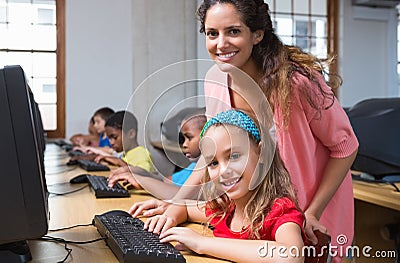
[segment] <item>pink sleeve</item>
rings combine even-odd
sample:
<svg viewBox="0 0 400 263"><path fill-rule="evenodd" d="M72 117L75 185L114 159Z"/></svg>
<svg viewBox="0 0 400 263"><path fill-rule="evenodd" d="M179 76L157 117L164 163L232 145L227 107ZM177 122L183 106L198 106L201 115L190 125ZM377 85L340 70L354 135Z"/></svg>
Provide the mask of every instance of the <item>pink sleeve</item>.
<svg viewBox="0 0 400 263"><path fill-rule="evenodd" d="M332 100L328 99L323 100L321 94L319 97L319 102L323 101L324 106L328 109L322 109L320 114L314 109L306 99L305 96L300 96L298 93L302 92L301 89L307 88L306 85L311 85L312 94L318 94L318 85L309 81L307 78L297 73L294 78L294 87L299 87L295 91L297 99L300 102L301 106L305 113L309 122L310 127L315 137L321 141L321 143L329 149L331 158L344 158L351 155L358 147L358 142L350 123L347 115L335 97L332 104ZM322 76L321 75L319 82L325 92L331 92L331 88L327 86Z"/></svg>

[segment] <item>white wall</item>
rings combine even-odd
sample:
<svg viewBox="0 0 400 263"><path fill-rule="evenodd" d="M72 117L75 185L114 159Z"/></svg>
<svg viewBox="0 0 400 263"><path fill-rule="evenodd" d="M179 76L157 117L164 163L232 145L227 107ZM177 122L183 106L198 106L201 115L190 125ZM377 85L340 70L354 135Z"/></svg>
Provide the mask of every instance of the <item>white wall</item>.
<svg viewBox="0 0 400 263"><path fill-rule="evenodd" d="M189 84L183 85L166 93L161 103L157 99L168 88L191 77L197 71L195 62L188 66L175 67L172 73L167 71L167 75L159 76L151 82L146 79L158 70L177 62L196 58L197 46L197 21L195 15L197 5L196 1L176 0L118 0L111 2L107 0L66 0L66 138L77 132L86 131L87 124L90 117L98 107L109 106L116 110L127 109L133 111L139 120L139 125L143 126L149 113L152 113L158 121L152 123L149 131L152 138L158 139L160 135L160 122L172 107L185 98L196 94L197 90ZM139 142L143 142L144 132L140 128L139 133ZM131 101L131 94L135 95Z"/></svg>
<svg viewBox="0 0 400 263"><path fill-rule="evenodd" d="M351 5L352 0L342 0L340 9L341 20L339 48L339 70L343 80L343 85L340 89L340 101L343 106L351 106L358 102L367 98L399 96L397 69L397 13L396 9L376 8L360 7Z"/></svg>
<svg viewBox="0 0 400 263"><path fill-rule="evenodd" d="M108 0L66 0L66 138L77 132L85 132L90 118L96 109L104 106L108 106L118 110L125 108L132 90L133 77L132 70L132 2L128 0L119 0L112 2Z"/></svg>
<svg viewBox="0 0 400 263"><path fill-rule="evenodd" d="M139 141L143 140L144 134L153 140L160 140L160 124L170 110L181 101L190 96L196 95L196 90L194 86L186 85L180 85L176 88L172 88L179 83L192 78L196 71L195 62L180 66L174 64L187 60L196 58L196 20L195 16L196 2L184 0L133 0L133 47L133 54L132 58L133 66L133 88L134 94L129 107L136 115L140 125L149 124L148 129L139 130Z"/></svg>

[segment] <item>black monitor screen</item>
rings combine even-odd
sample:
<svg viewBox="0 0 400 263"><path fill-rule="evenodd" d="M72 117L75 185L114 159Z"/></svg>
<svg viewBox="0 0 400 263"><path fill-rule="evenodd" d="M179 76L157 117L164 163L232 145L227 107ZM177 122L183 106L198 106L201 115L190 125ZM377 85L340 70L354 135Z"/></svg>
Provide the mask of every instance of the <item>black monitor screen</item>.
<svg viewBox="0 0 400 263"><path fill-rule="evenodd" d="M0 218L0 261L8 256L7 245L41 237L47 233L48 225L48 210L43 158L44 150L44 138L39 109L27 84L24 72L20 66L7 66L0 69L0 121L1 125L0 132L0 170L2 186L0 193L0 210L2 214Z"/></svg>

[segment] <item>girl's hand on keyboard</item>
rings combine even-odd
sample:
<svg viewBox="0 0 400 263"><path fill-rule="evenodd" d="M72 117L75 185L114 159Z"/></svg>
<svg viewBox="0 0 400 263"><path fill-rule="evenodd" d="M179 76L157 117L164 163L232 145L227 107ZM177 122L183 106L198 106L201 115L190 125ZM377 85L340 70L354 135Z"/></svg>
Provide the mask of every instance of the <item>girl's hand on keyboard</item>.
<svg viewBox="0 0 400 263"><path fill-rule="evenodd" d="M200 254L204 253L201 250L200 246L202 242L206 242L207 237L203 236L196 232L191 229L184 227L173 227L160 234L159 238L161 243L167 242L171 242L173 241L180 242L174 247L178 250L183 250L188 249Z"/></svg>
<svg viewBox="0 0 400 263"><path fill-rule="evenodd" d="M162 233L167 230L177 225L177 223L175 219L164 214L160 215L157 215L147 219L144 225L144 229L146 229L150 232L152 232L158 234Z"/></svg>
<svg viewBox="0 0 400 263"><path fill-rule="evenodd" d="M148 217L161 214L165 212L165 211L169 205L169 203L156 199L151 199L141 202L137 202L129 209L129 213L134 217L143 216Z"/></svg>

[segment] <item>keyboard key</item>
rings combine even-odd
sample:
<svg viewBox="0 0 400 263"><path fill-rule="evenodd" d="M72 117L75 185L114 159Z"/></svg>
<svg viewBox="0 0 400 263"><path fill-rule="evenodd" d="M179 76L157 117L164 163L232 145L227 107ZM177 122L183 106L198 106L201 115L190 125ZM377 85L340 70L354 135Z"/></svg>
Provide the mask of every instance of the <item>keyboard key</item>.
<svg viewBox="0 0 400 263"><path fill-rule="evenodd" d="M72 157L75 156L84 156L88 154L81 152L83 151L76 150L72 150L68 152L68 155Z"/></svg>
<svg viewBox="0 0 400 263"><path fill-rule="evenodd" d="M100 163L96 163L95 161L89 160L79 159L78 162L81 168L85 169L87 171L109 171L110 169L109 167Z"/></svg>
<svg viewBox="0 0 400 263"><path fill-rule="evenodd" d="M131 262L186 262L186 261L182 254L169 243L161 243L157 235L148 231L143 229L143 222L139 219L133 218L128 212L115 210L101 215L96 215L93 220L93 223L102 237L107 237L106 242L120 262L130 263Z"/></svg>
<svg viewBox="0 0 400 263"><path fill-rule="evenodd" d="M129 192L118 183L115 184L112 188L108 187L108 182L106 177L102 176L99 176L94 175L90 176L87 176L88 182L96 197L97 198L102 198L123 197L128 197L130 196Z"/></svg>

